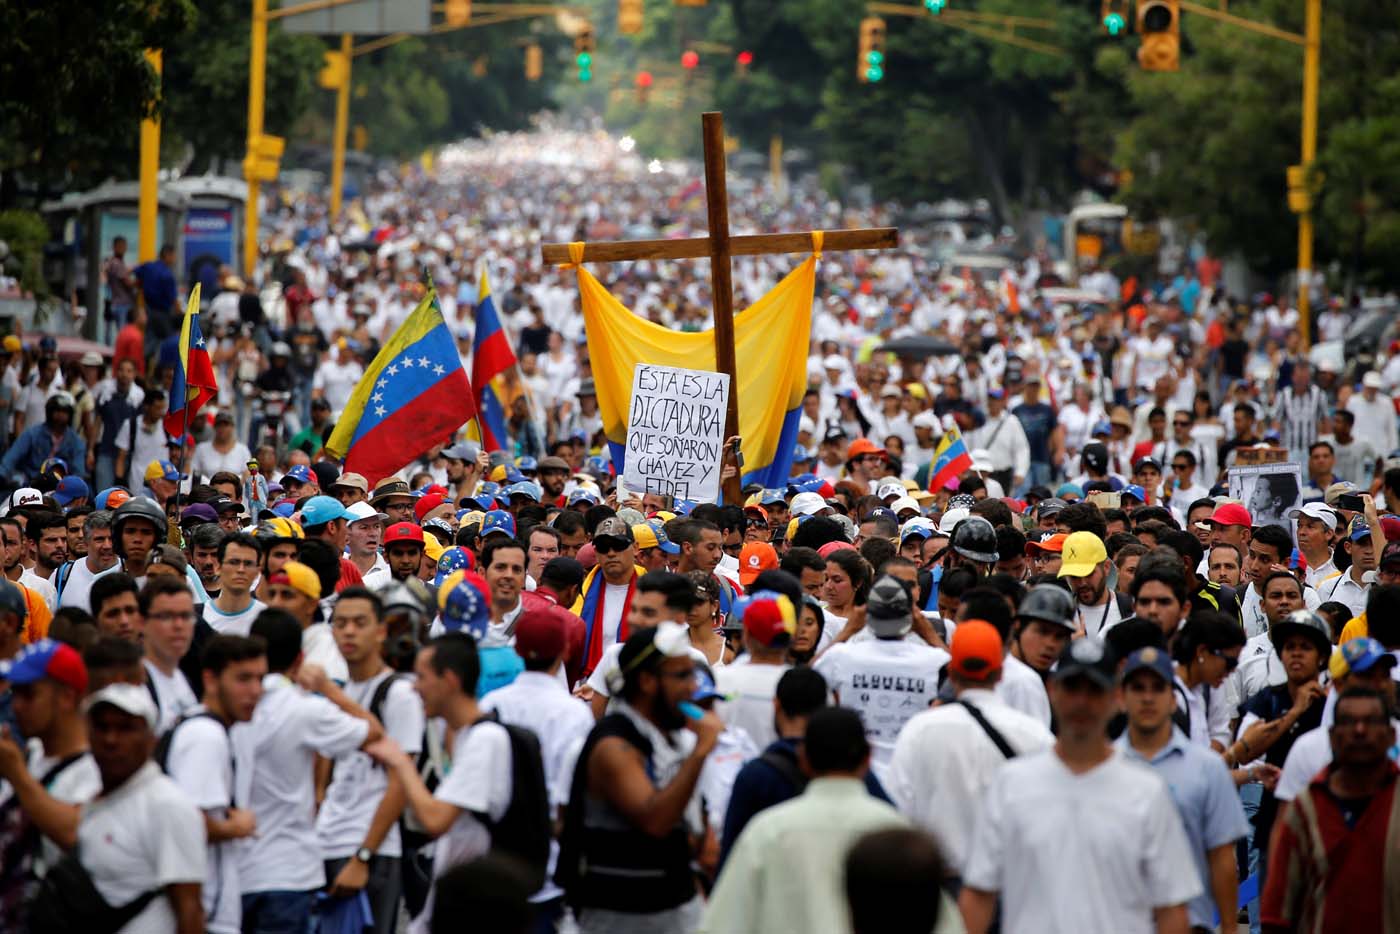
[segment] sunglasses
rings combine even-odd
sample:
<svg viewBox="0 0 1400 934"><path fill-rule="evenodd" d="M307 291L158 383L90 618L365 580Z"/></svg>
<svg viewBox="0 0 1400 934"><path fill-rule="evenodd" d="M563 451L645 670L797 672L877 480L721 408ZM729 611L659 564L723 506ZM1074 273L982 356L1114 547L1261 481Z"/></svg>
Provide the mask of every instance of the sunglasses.
<svg viewBox="0 0 1400 934"><path fill-rule="evenodd" d="M1238 667L1239 661L1239 657L1231 656L1219 650L1211 649L1211 654L1223 660L1225 664L1227 673L1233 672Z"/></svg>
<svg viewBox="0 0 1400 934"><path fill-rule="evenodd" d="M618 540L611 539L595 540L593 541L595 553L600 555L621 552L627 549L631 543Z"/></svg>

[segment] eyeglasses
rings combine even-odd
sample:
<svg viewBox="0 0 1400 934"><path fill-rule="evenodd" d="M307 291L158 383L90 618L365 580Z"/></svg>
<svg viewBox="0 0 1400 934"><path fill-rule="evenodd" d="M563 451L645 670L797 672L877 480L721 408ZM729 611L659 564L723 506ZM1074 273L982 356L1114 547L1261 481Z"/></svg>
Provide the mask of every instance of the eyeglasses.
<svg viewBox="0 0 1400 934"><path fill-rule="evenodd" d="M1217 649L1209 649L1210 653L1224 661L1227 673L1233 672L1238 667L1239 661L1239 657L1229 655Z"/></svg>

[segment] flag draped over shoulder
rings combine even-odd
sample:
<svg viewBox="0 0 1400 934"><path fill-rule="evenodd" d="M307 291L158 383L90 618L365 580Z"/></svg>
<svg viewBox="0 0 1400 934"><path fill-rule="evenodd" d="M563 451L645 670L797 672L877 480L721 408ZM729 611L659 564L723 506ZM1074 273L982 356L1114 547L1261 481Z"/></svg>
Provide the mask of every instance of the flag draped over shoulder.
<svg viewBox="0 0 1400 934"><path fill-rule="evenodd" d="M517 361L494 304L487 275L483 268L475 314L471 383L475 391L476 409L480 416L479 435L483 448L488 451L504 449L508 442L506 408L517 394L504 385L506 374L516 366Z"/></svg>
<svg viewBox="0 0 1400 934"><path fill-rule="evenodd" d="M817 257L812 255L757 302L734 317L737 384L730 389L738 394L739 428L745 462L744 482L779 488L789 478L806 378L806 366ZM638 317L617 301L591 273L579 266L578 279L589 350L601 418L617 474L622 475L633 372L638 363L716 371L714 332L677 332Z"/></svg>
<svg viewBox="0 0 1400 934"><path fill-rule="evenodd" d="M383 477L396 472L432 446L449 441L473 413L471 388L453 337L436 302L436 293L431 289L372 361L352 394L325 449L345 461L343 470L362 474L371 486Z"/></svg>
<svg viewBox="0 0 1400 934"><path fill-rule="evenodd" d="M936 449L934 461L928 472L928 491L937 492L949 480L959 476L972 467L972 458L957 428L950 428L941 440Z"/></svg>
<svg viewBox="0 0 1400 934"><path fill-rule="evenodd" d="M182 323L178 346L178 357L171 386L168 411L164 419L164 429L168 435L179 438L185 434L188 423L193 420L203 406L217 395L218 390L216 378L199 323L200 286L197 282L191 291Z"/></svg>

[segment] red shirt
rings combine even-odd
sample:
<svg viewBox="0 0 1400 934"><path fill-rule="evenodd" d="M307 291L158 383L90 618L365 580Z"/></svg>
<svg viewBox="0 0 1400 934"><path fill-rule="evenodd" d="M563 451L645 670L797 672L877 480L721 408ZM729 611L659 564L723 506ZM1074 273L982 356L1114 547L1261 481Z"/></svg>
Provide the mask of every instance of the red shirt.
<svg viewBox="0 0 1400 934"><path fill-rule="evenodd" d="M340 574L335 589L337 593L353 586L364 586L363 576L354 563L348 558L341 556L340 561Z"/></svg>
<svg viewBox="0 0 1400 934"><path fill-rule="evenodd" d="M112 367L114 372L122 360L129 359L134 362L138 375L145 376L144 335L142 329L133 324L129 323L121 328L116 338Z"/></svg>

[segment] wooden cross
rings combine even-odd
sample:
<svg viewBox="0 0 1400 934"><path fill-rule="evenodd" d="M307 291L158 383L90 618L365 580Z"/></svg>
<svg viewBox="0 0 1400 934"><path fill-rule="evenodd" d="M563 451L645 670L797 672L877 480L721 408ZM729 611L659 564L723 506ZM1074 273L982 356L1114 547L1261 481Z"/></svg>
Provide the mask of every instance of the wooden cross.
<svg viewBox="0 0 1400 934"><path fill-rule="evenodd" d="M729 227L723 120L720 112L704 112L702 122L708 222L708 236L695 238L585 243L582 262L610 262L647 259L710 258L716 361L719 371L729 375L731 388L726 419L725 438L733 438L738 432L738 395L733 326L733 298L730 257L808 252L812 250L812 232L767 234L731 237ZM896 227L824 231L822 250L893 249L899 244ZM567 243L542 244L542 259L557 266L571 262ZM724 498L731 503L742 503L741 480L737 475L724 483Z"/></svg>

